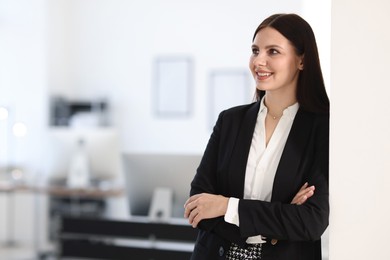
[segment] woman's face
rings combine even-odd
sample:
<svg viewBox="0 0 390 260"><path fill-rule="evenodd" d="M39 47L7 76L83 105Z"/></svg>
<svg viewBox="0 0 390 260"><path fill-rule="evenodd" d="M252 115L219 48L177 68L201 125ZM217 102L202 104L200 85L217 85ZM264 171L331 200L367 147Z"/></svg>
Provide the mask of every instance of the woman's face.
<svg viewBox="0 0 390 260"><path fill-rule="evenodd" d="M290 93L295 93L299 72L299 71L303 69L303 56L297 56L294 46L281 34L277 30L267 27L262 29L257 33L253 42L249 66L255 80L257 89L267 91L278 91L282 93L287 90Z"/></svg>

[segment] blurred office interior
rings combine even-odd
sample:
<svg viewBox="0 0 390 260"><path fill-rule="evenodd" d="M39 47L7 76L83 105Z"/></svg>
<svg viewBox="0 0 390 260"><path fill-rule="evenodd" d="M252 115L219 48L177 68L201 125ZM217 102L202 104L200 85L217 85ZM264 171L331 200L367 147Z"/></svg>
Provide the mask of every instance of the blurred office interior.
<svg viewBox="0 0 390 260"><path fill-rule="evenodd" d="M222 109L252 101L254 87L247 67L253 33L259 22L272 13L291 12L300 14L312 25L317 38L326 83L329 87L330 48L330 1L315 2L307 0L246 1L218 0L211 1L105 0L0 0L0 229L0 259L43 259L57 256L59 230L63 216L126 220L141 216L143 220L182 223L183 205L189 190L189 186L218 114ZM68 179L72 171L83 171L84 178ZM327 259L327 235L323 256ZM166 205L159 210L159 205Z"/></svg>

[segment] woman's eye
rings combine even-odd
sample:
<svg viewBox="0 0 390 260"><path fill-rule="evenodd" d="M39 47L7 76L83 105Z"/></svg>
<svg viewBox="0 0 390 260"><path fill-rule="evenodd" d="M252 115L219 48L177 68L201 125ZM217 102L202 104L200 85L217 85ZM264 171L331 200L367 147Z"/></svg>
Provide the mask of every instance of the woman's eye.
<svg viewBox="0 0 390 260"><path fill-rule="evenodd" d="M257 55L259 52L259 50L255 48L252 48L252 54Z"/></svg>
<svg viewBox="0 0 390 260"><path fill-rule="evenodd" d="M276 49L269 49L269 51L268 51L270 55L280 54L279 53Z"/></svg>

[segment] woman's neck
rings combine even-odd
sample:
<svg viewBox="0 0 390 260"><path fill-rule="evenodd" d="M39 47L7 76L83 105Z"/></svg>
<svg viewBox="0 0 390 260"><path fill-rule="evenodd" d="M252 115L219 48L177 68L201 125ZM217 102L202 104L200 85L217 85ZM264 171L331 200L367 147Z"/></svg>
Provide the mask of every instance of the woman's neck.
<svg viewBox="0 0 390 260"><path fill-rule="evenodd" d="M296 103L297 101L296 97L292 95L275 95L272 93L267 92L265 96L265 100L264 102L269 114L275 117L280 117L283 113L284 110L288 107Z"/></svg>

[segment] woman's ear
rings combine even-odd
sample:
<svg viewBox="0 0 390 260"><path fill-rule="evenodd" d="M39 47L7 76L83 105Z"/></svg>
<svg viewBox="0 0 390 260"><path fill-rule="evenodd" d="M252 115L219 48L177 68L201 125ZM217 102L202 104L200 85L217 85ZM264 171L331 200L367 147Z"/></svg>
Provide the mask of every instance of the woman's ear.
<svg viewBox="0 0 390 260"><path fill-rule="evenodd" d="M300 58L298 69L301 70L305 69L304 68L304 55L301 55Z"/></svg>

